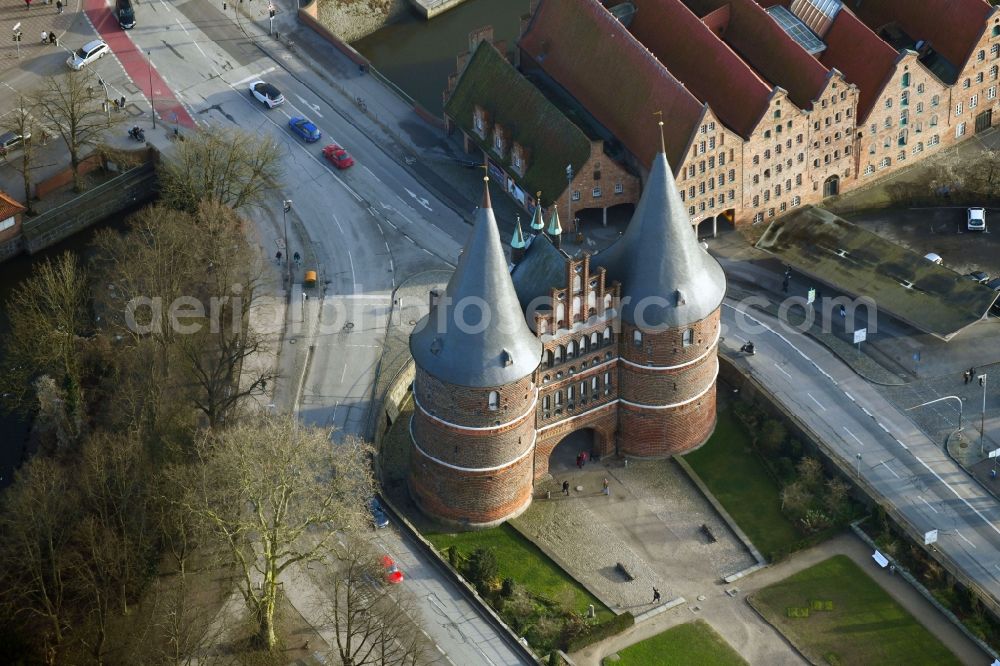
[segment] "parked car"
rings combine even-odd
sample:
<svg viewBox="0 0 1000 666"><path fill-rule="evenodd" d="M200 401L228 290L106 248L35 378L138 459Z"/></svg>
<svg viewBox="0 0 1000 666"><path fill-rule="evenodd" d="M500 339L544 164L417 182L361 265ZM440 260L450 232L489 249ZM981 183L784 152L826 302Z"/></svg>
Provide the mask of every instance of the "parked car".
<svg viewBox="0 0 1000 666"><path fill-rule="evenodd" d="M8 131L0 135L0 158L8 158L21 149L26 141L30 140L31 136L30 133L23 136L16 132Z"/></svg>
<svg viewBox="0 0 1000 666"><path fill-rule="evenodd" d="M967 231L986 231L985 213L985 209L980 207L976 207L967 209Z"/></svg>
<svg viewBox="0 0 1000 666"><path fill-rule="evenodd" d="M103 57L110 52L109 46L102 40L95 40L88 43L70 55L67 59L67 65L72 69L78 71L93 62Z"/></svg>
<svg viewBox="0 0 1000 666"><path fill-rule="evenodd" d="M977 282L981 284L985 284L989 282L990 278L988 274L982 271L973 271L963 277Z"/></svg>
<svg viewBox="0 0 1000 666"><path fill-rule="evenodd" d="M281 93L276 87L261 80L250 83L249 89L254 98L269 108L274 108L284 103L285 99Z"/></svg>
<svg viewBox="0 0 1000 666"><path fill-rule="evenodd" d="M377 529L386 528L389 524L389 519L378 498L374 497L369 502L369 508L372 518L374 527Z"/></svg>
<svg viewBox="0 0 1000 666"><path fill-rule="evenodd" d="M383 555L382 562L384 569L384 575L386 583L395 584L400 584L404 579L404 574L397 566L392 558L388 555Z"/></svg>
<svg viewBox="0 0 1000 666"><path fill-rule="evenodd" d="M120 27L125 30L131 29L136 25L135 16L135 11L133 6L131 0L116 0L116 12Z"/></svg>
<svg viewBox="0 0 1000 666"><path fill-rule="evenodd" d="M942 259L939 254L933 253L928 253L923 257L927 260L939 265L942 264Z"/></svg>
<svg viewBox="0 0 1000 666"><path fill-rule="evenodd" d="M354 160L347 152L344 148L335 143L326 146L323 150L323 155L335 166L339 169L344 169L348 168L354 164Z"/></svg>
<svg viewBox="0 0 1000 666"><path fill-rule="evenodd" d="M289 121L288 125L292 131L305 141L310 143L318 141L322 135L321 131L317 128L315 124L303 117L292 117Z"/></svg>
<svg viewBox="0 0 1000 666"><path fill-rule="evenodd" d="M995 292L1000 292L1000 277L994 279L987 283L987 286ZM993 304L991 308L991 313L995 315L1000 316L1000 299Z"/></svg>

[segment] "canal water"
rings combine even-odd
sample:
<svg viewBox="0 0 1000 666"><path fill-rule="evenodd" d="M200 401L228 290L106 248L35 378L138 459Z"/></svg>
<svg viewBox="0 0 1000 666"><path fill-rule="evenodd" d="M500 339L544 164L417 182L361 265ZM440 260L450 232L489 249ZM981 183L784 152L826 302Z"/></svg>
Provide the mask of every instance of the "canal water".
<svg viewBox="0 0 1000 666"><path fill-rule="evenodd" d="M495 42L505 41L508 48L512 48L518 36L521 16L528 13L530 0L468 0L462 5L428 21L411 12L407 13L399 20L356 42L351 45L372 62L374 67L431 113L440 116L442 112L442 97L449 75L455 73L456 56L468 50L468 34L474 30L489 25L493 26Z"/></svg>

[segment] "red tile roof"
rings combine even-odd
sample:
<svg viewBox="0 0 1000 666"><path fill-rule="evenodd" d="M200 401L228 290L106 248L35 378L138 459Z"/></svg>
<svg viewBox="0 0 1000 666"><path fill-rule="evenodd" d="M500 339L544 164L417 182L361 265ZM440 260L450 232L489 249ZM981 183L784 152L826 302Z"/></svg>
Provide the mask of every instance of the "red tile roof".
<svg viewBox="0 0 1000 666"><path fill-rule="evenodd" d="M744 137L749 137L768 107L773 87L762 79L679 0L633 0L637 10L629 29L632 34L659 59L669 72L680 80L699 100L708 103L722 123Z"/></svg>
<svg viewBox="0 0 1000 666"><path fill-rule="evenodd" d="M897 23L913 40L925 40L936 50L960 70L965 64L986 27L986 19L995 9L985 0L866 0L862 2L851 2L851 9L856 12L859 18L875 31L888 23Z"/></svg>
<svg viewBox="0 0 1000 666"><path fill-rule="evenodd" d="M875 34L850 11L845 7L837 15L825 38L827 48L820 56L821 63L829 67L835 67L843 73L847 81L860 88L856 113L859 127L866 122L883 89L895 70L899 53Z"/></svg>
<svg viewBox="0 0 1000 666"><path fill-rule="evenodd" d="M529 60L548 74L609 130L644 164L651 164L661 143L654 113L662 110L667 156L672 167L678 169L706 110L690 92L596 0L542 0L520 42L520 46L526 56L522 64Z"/></svg>
<svg viewBox="0 0 1000 666"><path fill-rule="evenodd" d="M4 192L0 191L0 220L4 220L17 214L25 211L26 207L16 200L12 198Z"/></svg>
<svg viewBox="0 0 1000 666"><path fill-rule="evenodd" d="M727 7L730 15L729 21L716 33L770 84L780 86L787 91L791 100L800 108L808 110L826 87L829 74L828 70L798 44L779 26L755 0L682 0L692 11L714 25L718 24L716 13Z"/></svg>

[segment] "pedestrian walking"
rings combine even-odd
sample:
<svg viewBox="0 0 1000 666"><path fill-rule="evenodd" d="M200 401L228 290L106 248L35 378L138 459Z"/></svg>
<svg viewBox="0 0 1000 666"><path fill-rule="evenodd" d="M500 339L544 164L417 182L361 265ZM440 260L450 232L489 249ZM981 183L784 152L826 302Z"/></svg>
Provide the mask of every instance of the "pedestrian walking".
<svg viewBox="0 0 1000 666"><path fill-rule="evenodd" d="M610 496L610 491L608 478L607 480L606 476L603 480L602 487L602 493L607 496Z"/></svg>
<svg viewBox="0 0 1000 666"><path fill-rule="evenodd" d="M570 485L568 481L569 480L564 480L562 484L562 491L565 496L569 496L569 491Z"/></svg>
<svg viewBox="0 0 1000 666"><path fill-rule="evenodd" d="M969 372L968 370L969 376L969 382L971 383L975 377L976 376L975 367L970 367Z"/></svg>
<svg viewBox="0 0 1000 666"><path fill-rule="evenodd" d="M653 589L653 599L652 603L656 603L660 601L661 597L660 591L654 586L652 589Z"/></svg>
<svg viewBox="0 0 1000 666"><path fill-rule="evenodd" d="M63 4L62 0L57 0L56 4L57 10L57 14L59 14L63 13Z"/></svg>
<svg viewBox="0 0 1000 666"><path fill-rule="evenodd" d="M120 99L120 104L122 109L124 110L126 106L126 99L123 95Z"/></svg>
<svg viewBox="0 0 1000 666"><path fill-rule="evenodd" d="M57 45L58 38L56 33L54 30L50 31L49 32L49 40L50 44L55 45Z"/></svg>
<svg viewBox="0 0 1000 666"><path fill-rule="evenodd" d="M25 0L26 10L30 10L31 2L31 0Z"/></svg>
<svg viewBox="0 0 1000 666"><path fill-rule="evenodd" d="M846 310L845 305L841 304L839 307L839 312L841 319L846 318Z"/></svg>
<svg viewBox="0 0 1000 666"><path fill-rule="evenodd" d="M968 371L964 371L963 374L963 383L967 385L969 382L969 375Z"/></svg>
<svg viewBox="0 0 1000 666"><path fill-rule="evenodd" d="M576 464L578 468L582 469L583 463L583 454L579 453L576 458Z"/></svg>
<svg viewBox="0 0 1000 666"><path fill-rule="evenodd" d="M283 256L281 250L277 251L275 256L276 260L276 261L279 265L281 264L282 256Z"/></svg>
<svg viewBox="0 0 1000 666"><path fill-rule="evenodd" d="M41 42L44 46L48 41L48 35L47 31L42 31L41 34Z"/></svg>

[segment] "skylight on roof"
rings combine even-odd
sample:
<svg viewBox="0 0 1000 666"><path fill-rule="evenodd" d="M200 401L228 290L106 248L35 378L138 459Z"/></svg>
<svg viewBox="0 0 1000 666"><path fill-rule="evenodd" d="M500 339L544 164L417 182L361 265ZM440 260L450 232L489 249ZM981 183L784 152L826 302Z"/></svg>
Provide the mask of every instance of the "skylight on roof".
<svg viewBox="0 0 1000 666"><path fill-rule="evenodd" d="M796 16L816 34L821 37L825 36L842 7L842 0L792 0L789 8L792 14Z"/></svg>
<svg viewBox="0 0 1000 666"><path fill-rule="evenodd" d="M771 17L784 31L810 54L815 55L825 50L826 46L822 40L801 20L783 6L775 5L766 10Z"/></svg>

